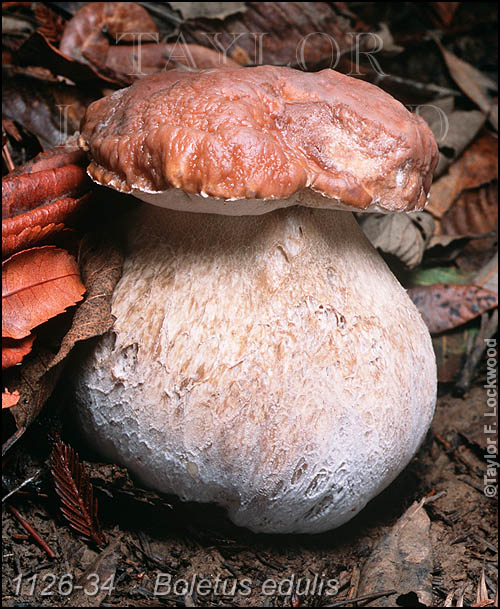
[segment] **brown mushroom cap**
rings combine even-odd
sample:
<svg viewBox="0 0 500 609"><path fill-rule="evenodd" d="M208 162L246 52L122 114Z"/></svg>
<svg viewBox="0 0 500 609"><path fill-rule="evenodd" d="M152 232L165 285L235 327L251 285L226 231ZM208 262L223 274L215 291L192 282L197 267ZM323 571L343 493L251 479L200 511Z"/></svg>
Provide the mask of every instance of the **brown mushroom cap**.
<svg viewBox="0 0 500 609"><path fill-rule="evenodd" d="M194 194L228 200L249 199L285 199L308 187L324 196L314 198L314 206L384 211L410 211L424 207L437 158L437 146L425 122L376 86L327 69L317 73L305 73L287 67L260 66L249 68L220 68L191 72L173 70L152 75L90 105L83 123L82 138L93 159L87 172L96 182L127 192L159 193L173 188Z"/></svg>

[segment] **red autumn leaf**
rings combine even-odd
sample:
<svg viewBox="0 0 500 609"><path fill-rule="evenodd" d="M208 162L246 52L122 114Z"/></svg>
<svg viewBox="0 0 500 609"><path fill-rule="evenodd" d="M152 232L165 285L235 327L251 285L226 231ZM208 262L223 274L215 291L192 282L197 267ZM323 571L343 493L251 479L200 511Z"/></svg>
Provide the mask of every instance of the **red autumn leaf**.
<svg viewBox="0 0 500 609"><path fill-rule="evenodd" d="M440 23L446 26L449 26L453 20L455 13L459 6L461 2L432 2L432 7L436 13L438 17L438 24L440 20Z"/></svg>
<svg viewBox="0 0 500 609"><path fill-rule="evenodd" d="M92 193L87 193L79 198L63 198L14 217L2 220L2 257L4 258L16 252L39 244L48 237L64 229L65 223L70 221L83 206L88 202Z"/></svg>
<svg viewBox="0 0 500 609"><path fill-rule="evenodd" d="M157 35L159 40L159 30L148 11L139 4L131 2L96 2L84 4L68 22L65 27L59 47L60 51L67 56L84 62L86 53L105 61L108 48L112 45L108 39L132 43L135 37L129 34L125 35L124 32L140 32Z"/></svg>
<svg viewBox="0 0 500 609"><path fill-rule="evenodd" d="M39 32L50 42L53 44L58 44L64 30L65 20L47 6L41 3L36 3L34 7L34 12Z"/></svg>
<svg viewBox="0 0 500 609"><path fill-rule="evenodd" d="M22 251L12 256L3 263L2 292L3 315L2 324L2 337L23 338L28 335L33 328L61 313L82 299L85 288L81 281L76 261L67 251L50 246L46 246Z"/></svg>
<svg viewBox="0 0 500 609"><path fill-rule="evenodd" d="M16 404L20 398L20 393L16 390L11 393L7 390L2 392L2 409L10 408Z"/></svg>
<svg viewBox="0 0 500 609"><path fill-rule="evenodd" d="M10 218L30 211L42 205L68 197L79 196L89 189L89 179L84 168L77 165L67 165L60 168L43 170L28 174L8 176L2 180L2 218Z"/></svg>
<svg viewBox="0 0 500 609"><path fill-rule="evenodd" d="M476 189L464 191L442 218L441 221L441 233L447 235L481 235L495 231L498 220L498 183L495 181Z"/></svg>
<svg viewBox="0 0 500 609"><path fill-rule="evenodd" d="M427 286L420 286L409 289L408 294L420 312L431 333L440 333L464 324L498 305L498 297L495 293L473 285L445 284L435 284Z"/></svg>
<svg viewBox="0 0 500 609"><path fill-rule="evenodd" d="M68 165L80 165L84 166L86 163L86 154L83 150L76 147L76 140L75 143L75 148L73 148L73 143L68 141L66 146L62 148L54 148L41 152L32 159L14 169L7 177L11 177L34 173L50 169L58 169Z"/></svg>
<svg viewBox="0 0 500 609"><path fill-rule="evenodd" d="M18 340L6 338L2 338L2 370L13 366L21 362L24 356L28 354L31 351L33 343L35 339L35 335L29 335L22 339Z"/></svg>
<svg viewBox="0 0 500 609"><path fill-rule="evenodd" d="M492 181L498 177L498 143L496 138L488 133L475 141L451 167L447 173L431 186L429 204L426 209L436 217L441 218L463 191L479 187Z"/></svg>

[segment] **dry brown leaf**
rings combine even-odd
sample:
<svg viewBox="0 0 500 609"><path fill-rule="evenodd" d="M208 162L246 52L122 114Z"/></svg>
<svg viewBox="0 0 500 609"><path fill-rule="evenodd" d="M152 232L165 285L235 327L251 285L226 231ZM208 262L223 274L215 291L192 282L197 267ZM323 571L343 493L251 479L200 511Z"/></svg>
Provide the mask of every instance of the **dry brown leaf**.
<svg viewBox="0 0 500 609"><path fill-rule="evenodd" d="M3 262L2 293L3 316L2 321L2 337L20 339L28 335L32 329L61 313L82 299L85 288L80 279L79 271L75 260L67 251L50 246L45 246L19 252Z"/></svg>
<svg viewBox="0 0 500 609"><path fill-rule="evenodd" d="M441 383L451 383L456 381L459 374L462 370L468 347L469 341L473 341L475 337L471 328L458 328L431 338L436 357L438 381Z"/></svg>
<svg viewBox="0 0 500 609"><path fill-rule="evenodd" d="M59 15L53 11L47 5L37 2L34 7L34 13L38 28L38 31L48 40L53 44L58 44L64 30L65 20Z"/></svg>
<svg viewBox="0 0 500 609"><path fill-rule="evenodd" d="M66 133L70 135L77 131L86 109L94 98L90 97L84 89L59 82L53 82L38 78L15 73L4 80L2 96L2 115L6 118L11 120L36 137L45 150L62 144L62 136L61 127L64 121Z"/></svg>
<svg viewBox="0 0 500 609"><path fill-rule="evenodd" d="M16 55L17 60L23 65L40 66L50 69L52 73L64 76L76 83L98 82L113 85L126 86L131 83L127 80L122 80L118 74L106 69L104 65L97 70L92 66L72 59L61 52L54 45L49 42L41 32L35 31L23 44L18 51Z"/></svg>
<svg viewBox="0 0 500 609"><path fill-rule="evenodd" d="M63 360L77 341L104 333L111 327L113 319L111 315L111 298L114 287L121 273L122 255L108 231L105 235L87 235L82 243L79 259L81 275L87 289L85 301L79 305L73 318L72 327L63 339L58 353L54 355L54 351L39 345L26 359L22 366L11 368L6 371L8 386L19 391L21 397L18 405L11 409L18 431L6 441L3 447L4 454L20 437L23 433L36 418L47 399L51 394L63 368Z"/></svg>
<svg viewBox="0 0 500 609"><path fill-rule="evenodd" d="M179 11L184 19L204 18L213 19L223 19L228 16L236 13L245 12L247 9L245 2L169 2L169 5L174 9Z"/></svg>
<svg viewBox="0 0 500 609"><path fill-rule="evenodd" d="M498 305L498 295L488 290L472 285L446 284L436 284L428 286L421 286L410 288L408 294L419 310L430 332L436 334L460 326L475 318Z"/></svg>
<svg viewBox="0 0 500 609"><path fill-rule="evenodd" d="M442 216L440 224L441 233L445 235L467 236L474 235L483 235L496 230L498 219L498 183L494 181L477 189L467 190L462 193L446 213Z"/></svg>
<svg viewBox="0 0 500 609"><path fill-rule="evenodd" d="M461 110L457 110L446 116L447 124L443 127L442 123L444 120L442 115L436 117L434 123L430 125L431 129L437 138L440 151L439 160L434 173L435 179L443 174L448 167L460 156L476 137L485 123L485 117L483 113L478 110L465 111Z"/></svg>
<svg viewBox="0 0 500 609"><path fill-rule="evenodd" d="M387 598L382 598L368 602L363 606L378 607L397 606L396 600L397 596L413 592L423 606L432 606L432 546L430 536L430 519L422 506L422 502L413 504L397 522L392 529L376 546L361 571L358 594L362 595L389 588L394 588L398 592Z"/></svg>
<svg viewBox="0 0 500 609"><path fill-rule="evenodd" d="M142 44L141 49L141 72L146 74L183 67L198 69L204 69L223 65L239 67L238 63L229 57L210 49L196 44L170 43L163 44ZM119 73L125 73L131 82L139 77L133 73L138 69L135 65L136 59L136 51L132 45L118 45L109 48L106 56L103 60L107 68Z"/></svg>
<svg viewBox="0 0 500 609"><path fill-rule="evenodd" d="M447 174L442 177L431 186L428 207L425 209L436 217L440 219L463 191L481 186L496 179L498 175L498 144L497 139L487 132L486 134L476 140L450 168Z"/></svg>
<svg viewBox="0 0 500 609"><path fill-rule="evenodd" d="M25 356L31 351L33 343L36 337L35 335L29 335L22 339L18 340L6 338L2 338L2 370L9 368L21 362Z"/></svg>
<svg viewBox="0 0 500 609"><path fill-rule="evenodd" d="M59 46L59 50L68 57L86 63L86 56L105 57L110 44L114 42L133 42L134 37L125 32L140 32L144 34L159 34L158 28L146 9L134 2L90 2L84 4L66 24Z"/></svg>
<svg viewBox="0 0 500 609"><path fill-rule="evenodd" d="M109 586L105 585L108 581L113 583L118 566L122 560L121 537L118 536L101 552L91 562L83 573L75 580L75 584L71 593L65 601L63 606L70 607L81 607L81 608L102 606L105 599L110 592ZM96 594L88 594L88 582L96 580L102 583L97 587Z"/></svg>
<svg viewBox="0 0 500 609"><path fill-rule="evenodd" d="M36 418L46 401L52 393L62 370L62 366L51 367L50 364L53 358L53 351L35 344L35 349L26 359L22 366L13 367L5 372L5 381L7 386L15 389L20 395L19 402L9 410L15 419L17 431L3 443L2 455L18 440L29 426Z"/></svg>
<svg viewBox="0 0 500 609"><path fill-rule="evenodd" d="M246 2L247 10L227 17L222 21L214 19L192 19L181 25L181 32L186 41L199 44L221 52L227 52L231 58L241 64L253 65L260 64L283 65L309 70L320 67L333 67L342 53L353 46L352 30L347 19L338 15L332 3L318 2Z"/></svg>
<svg viewBox="0 0 500 609"><path fill-rule="evenodd" d="M433 234L434 224L433 217L425 212L410 215L402 214L365 214L358 217L361 227L373 246L396 257L409 269L415 268L421 261L428 242Z"/></svg>
<svg viewBox="0 0 500 609"><path fill-rule="evenodd" d="M476 274L473 279L473 284L488 290L498 293L498 250L493 256Z"/></svg>
<svg viewBox="0 0 500 609"><path fill-rule="evenodd" d="M497 90L497 84L467 62L459 58L452 53L445 49L443 45L436 39L438 45L449 70L451 76L460 88L484 113L489 119L496 130L498 130L498 106L488 94L488 89Z"/></svg>
<svg viewBox="0 0 500 609"><path fill-rule="evenodd" d="M88 339L102 334L112 327L113 321L111 313L111 298L116 284L121 275L123 260L122 254L112 239L94 233L88 235L82 240L78 257L82 278L87 291L84 302L79 306L73 319L72 327L63 339L60 349L54 358L51 365L55 365L64 359L76 342Z"/></svg>
<svg viewBox="0 0 500 609"><path fill-rule="evenodd" d="M17 390L12 392L12 393L5 389L2 394L2 409L6 409L16 405L20 398L20 394Z"/></svg>

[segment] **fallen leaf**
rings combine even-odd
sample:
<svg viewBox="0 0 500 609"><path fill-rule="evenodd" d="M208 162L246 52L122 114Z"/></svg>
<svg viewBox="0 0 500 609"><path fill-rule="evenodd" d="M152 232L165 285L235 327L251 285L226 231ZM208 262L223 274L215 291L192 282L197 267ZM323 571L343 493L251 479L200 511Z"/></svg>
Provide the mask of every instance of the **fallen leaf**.
<svg viewBox="0 0 500 609"><path fill-rule="evenodd" d="M159 30L154 21L145 8L135 2L90 2L83 5L67 23L58 49L66 56L76 60L81 63L93 63L98 69L105 64L108 50L112 44L122 42L133 42L135 37L124 33L131 32L141 32L143 36L142 42L148 42L147 36L153 36L153 41L159 42Z"/></svg>
<svg viewBox="0 0 500 609"><path fill-rule="evenodd" d="M480 285L473 281L471 274L451 266L441 267L423 268L418 268L409 275L409 280L408 284L410 287L419 286L427 286L435 284L443 283L447 284L451 283L456 284L469 284Z"/></svg>
<svg viewBox="0 0 500 609"><path fill-rule="evenodd" d="M90 180L87 175L84 167L76 165L67 165L59 168L43 170L21 175L6 176L2 181L2 218L10 218L27 212L37 207L68 197L78 197L89 190Z"/></svg>
<svg viewBox="0 0 500 609"><path fill-rule="evenodd" d="M383 252L395 256L409 269L416 267L421 261L428 242L434 231L434 221L431 215L424 212L414 214L367 214L358 216L358 220L364 232L374 247L378 248Z"/></svg>
<svg viewBox="0 0 500 609"><path fill-rule="evenodd" d="M2 220L2 259L16 252L38 245L48 237L64 229L66 224L70 223L80 209L85 206L92 195L90 192L79 198L64 198L12 218Z"/></svg>
<svg viewBox="0 0 500 609"><path fill-rule="evenodd" d="M431 2L432 7L437 14L441 23L446 26L449 26L453 20L455 13L461 2Z"/></svg>
<svg viewBox="0 0 500 609"><path fill-rule="evenodd" d="M196 69L203 69L225 65L239 68L239 64L228 56L211 49L194 44L187 44L180 42L178 43L141 44L141 73L148 74L160 71L185 67ZM106 66L116 72L126 73L132 82L137 79L138 75L133 73L138 69L135 65L137 52L131 45L118 45L110 47L104 60Z"/></svg>
<svg viewBox="0 0 500 609"><path fill-rule="evenodd" d="M247 10L227 17L222 21L214 19L191 19L180 26L180 32L187 42L193 42L213 49L223 53L227 52L231 58L240 64L255 65L264 64L297 66L304 70L312 70L321 67L336 67L341 54L353 46L354 40L348 20L343 16L339 16L331 3L319 2L252 2L246 4Z"/></svg>
<svg viewBox="0 0 500 609"><path fill-rule="evenodd" d="M32 329L64 311L82 299L85 288L81 281L77 265L73 257L65 251L51 246L39 247L17 253L3 262L2 293L3 316L2 321L2 337L21 339L28 335Z"/></svg>
<svg viewBox="0 0 500 609"><path fill-rule="evenodd" d="M98 505L93 493L93 487L84 464L80 462L78 455L73 448L59 441L54 444L50 460L50 468L52 473L57 494L61 501L61 511L72 528L98 546L103 546L104 540L97 515Z"/></svg>
<svg viewBox="0 0 500 609"><path fill-rule="evenodd" d="M498 183L494 181L477 189L467 190L462 193L442 217L440 223L440 228L443 235L465 236L482 235L496 231L498 220ZM491 250L490 243L487 249Z"/></svg>
<svg viewBox="0 0 500 609"><path fill-rule="evenodd" d="M123 260L122 254L113 241L101 234L93 233L86 235L81 243L78 257L81 275L87 291L84 302L80 304L76 312L70 329L63 339L59 350L53 360L51 365L55 365L64 359L76 342L99 336L111 328L113 323L113 318L111 314L111 299L114 288L121 275Z"/></svg>
<svg viewBox="0 0 500 609"><path fill-rule="evenodd" d="M473 285L435 284L428 286L421 286L408 289L409 296L417 307L431 333L437 334L464 324L498 305L498 294Z"/></svg>
<svg viewBox="0 0 500 609"><path fill-rule="evenodd" d="M104 70L115 74L118 79L130 83L147 74L183 66L200 69L223 65L240 65L213 49L204 46L187 44L179 37L175 43L160 43L160 33L155 23L146 10L138 4L130 2L86 3L67 24L60 45L60 51L74 60L91 65L98 72ZM131 37L123 36L123 32L142 32L140 53L141 61L137 65L138 51L137 44L122 44L135 41Z"/></svg>
<svg viewBox="0 0 500 609"><path fill-rule="evenodd" d="M245 12L247 7L245 2L169 2L169 5L174 9L179 11L184 19L206 18L209 19L223 19L228 16L237 13Z"/></svg>
<svg viewBox="0 0 500 609"><path fill-rule="evenodd" d="M75 580L75 585L72 590L71 593L65 601L63 606L72 607L101 607L106 597L112 593L112 588L118 566L120 564L122 555L121 548L121 536L118 536L101 552L96 557L89 565L79 578ZM99 581L95 594L89 594L88 584L93 581Z"/></svg>
<svg viewBox="0 0 500 609"><path fill-rule="evenodd" d="M434 177L436 178L442 175L445 171L464 151L468 147L478 134L485 123L486 118L484 114L477 110L463 111L465 110L456 110L446 116L446 124L443 125L444 119L443 115L437 115L436 111L433 114L434 121L429 125L437 140L440 152L438 163L434 172Z"/></svg>
<svg viewBox="0 0 500 609"><path fill-rule="evenodd" d="M34 173L45 170L56 169L69 165L76 165L85 166L87 163L87 156L84 150L77 147L77 143L76 139L68 139L65 143L64 147L58 147L49 149L38 154L34 158L19 166L13 171L8 174L7 178Z"/></svg>
<svg viewBox="0 0 500 609"><path fill-rule="evenodd" d="M498 144L496 138L487 133L478 138L450 168L447 174L443 176L431 186L429 197L429 203L426 210L440 219L463 191L476 188L497 179L498 175Z"/></svg>
<svg viewBox="0 0 500 609"><path fill-rule="evenodd" d="M7 390L4 390L2 394L2 409L6 409L16 405L20 398L20 393L16 390L11 393Z"/></svg>
<svg viewBox="0 0 500 609"><path fill-rule="evenodd" d="M124 33L131 32L140 32L144 35L159 33L158 27L146 9L139 4L132 2L90 2L83 5L66 24L58 49L67 56L84 63L86 62L86 53L105 57L107 48L113 43L134 41L134 36Z"/></svg>
<svg viewBox="0 0 500 609"><path fill-rule="evenodd" d="M126 86L130 84L128 79L123 79L117 74L103 66L98 69L91 65L83 63L68 57L47 40L40 31L35 31L23 44L19 49L16 55L17 60L21 65L34 66L42 66L51 70L51 72L65 77L76 83L97 83L111 85Z"/></svg>
<svg viewBox="0 0 500 609"><path fill-rule="evenodd" d="M53 44L57 44L59 41L64 31L65 21L62 17L53 11L46 5L42 3L36 3L33 10L37 24L38 31L49 41Z"/></svg>
<svg viewBox="0 0 500 609"><path fill-rule="evenodd" d="M5 382L7 386L15 388L20 394L20 398L17 404L9 410L15 421L17 431L5 441L2 447L2 454L6 453L21 436L37 417L45 403L52 393L63 369L63 365L51 367L51 362L54 356L53 351L42 346L35 344L35 349L26 358L22 365L10 368L5 373Z"/></svg>
<svg viewBox="0 0 500 609"><path fill-rule="evenodd" d="M432 341L437 363L437 378L440 383L452 383L456 381L459 374L462 370L469 344L473 344L479 333L478 328L466 328L460 327L436 336L432 336Z"/></svg>
<svg viewBox="0 0 500 609"><path fill-rule="evenodd" d="M2 338L2 370L13 366L21 362L25 356L31 351L33 343L35 339L35 335L29 335L22 339L18 340L6 338Z"/></svg>
<svg viewBox="0 0 500 609"><path fill-rule="evenodd" d="M456 380L454 390L456 395L464 396L470 389L480 363L484 356L489 344L489 340L498 334L498 309L494 309L491 314L485 313L481 315L479 331L474 337L470 336L470 341L467 341L465 355L465 360L461 368L460 374Z"/></svg>
<svg viewBox="0 0 500 609"><path fill-rule="evenodd" d="M67 135L73 134L78 128L86 108L94 98L89 96L84 89L59 82L53 82L31 76L14 74L4 80L2 92L2 115L20 125L29 133L36 137L44 149L51 148L62 144L62 134L61 127L64 121L65 130Z"/></svg>
<svg viewBox="0 0 500 609"><path fill-rule="evenodd" d="M473 284L494 292L498 293L498 250L493 256L476 274L473 279Z"/></svg>
<svg viewBox="0 0 500 609"><path fill-rule="evenodd" d="M449 70L451 76L460 88L484 113L489 119L494 128L498 131L498 106L488 94L488 89L497 90L497 84L467 62L459 58L445 48L437 38L435 38Z"/></svg>
<svg viewBox="0 0 500 609"><path fill-rule="evenodd" d="M2 452L9 450L36 418L47 400L52 393L63 369L64 359L77 341L99 335L105 332L112 326L113 320L111 313L111 298L114 287L121 274L122 254L109 232L89 234L83 240L79 253L80 272L87 289L85 301L78 306L74 315L72 325L66 336L62 340L58 354L42 345L35 344L35 349L26 359L21 367L12 367L5 372L9 386L18 390L21 396L18 404L11 409L18 430L3 444Z"/></svg>
<svg viewBox="0 0 500 609"><path fill-rule="evenodd" d="M359 595L369 594L376 590L392 588L398 591L389 597L370 601L362 606L375 607L395 607L399 605L396 601L398 596L413 593L416 601L421 603L425 606L432 606L433 597L432 588L432 546L430 536L430 530L431 522L421 503L413 504L397 522L392 529L376 546L361 570L360 582L358 591Z"/></svg>

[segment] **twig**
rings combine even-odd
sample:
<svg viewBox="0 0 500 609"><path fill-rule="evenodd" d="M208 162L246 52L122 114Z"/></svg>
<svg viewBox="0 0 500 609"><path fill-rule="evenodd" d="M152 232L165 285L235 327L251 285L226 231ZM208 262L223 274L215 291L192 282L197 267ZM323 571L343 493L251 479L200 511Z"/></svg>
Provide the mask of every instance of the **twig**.
<svg viewBox="0 0 500 609"><path fill-rule="evenodd" d="M254 554L257 559L264 565L276 570L282 571L285 567L269 561L265 559L260 555L256 552Z"/></svg>
<svg viewBox="0 0 500 609"><path fill-rule="evenodd" d="M432 503L439 499L447 494L447 491L443 490L435 494L426 496L425 501L425 505Z"/></svg>
<svg viewBox="0 0 500 609"><path fill-rule="evenodd" d="M481 323L479 332L474 343L468 351L466 361L463 367L458 380L455 385L455 391L459 396L463 395L469 390L477 367L487 347L486 339L493 337L496 333L498 326L498 309L496 309L490 317L486 311L481 317Z"/></svg>
<svg viewBox="0 0 500 609"><path fill-rule="evenodd" d="M15 166L12 160L9 149L7 144L4 144L2 148L2 156L6 166L7 170L9 173L15 169Z"/></svg>
<svg viewBox="0 0 500 609"><path fill-rule="evenodd" d="M9 510L12 514L19 522L23 527L33 538L39 545L43 548L50 558L56 558L56 554L41 537L33 527L22 517L17 509L13 506L9 504L8 507Z"/></svg>
<svg viewBox="0 0 500 609"><path fill-rule="evenodd" d="M325 605L325 607L339 607L343 606L348 603L352 603L359 602L367 600L375 600L382 597L391 595L397 592L394 588L393 590L389 590L381 592L374 593L368 594L354 598L349 599L349 598L344 599L333 604Z"/></svg>
<svg viewBox="0 0 500 609"><path fill-rule="evenodd" d="M349 588L348 597L351 601L356 595L358 593L360 577L360 569L356 566L354 566L351 576L350 584ZM349 603L348 606L354 606L354 603Z"/></svg>
<svg viewBox="0 0 500 609"><path fill-rule="evenodd" d="M23 481L19 486L15 488L5 495L2 499L2 503L3 503L10 497L14 494L21 490L23 487L32 482L38 478L42 472L41 468L38 472L29 478Z"/></svg>
<svg viewBox="0 0 500 609"><path fill-rule="evenodd" d="M484 493L484 489L480 486L471 480L468 479L464 476L460 476L460 475L456 478L463 482L467 484L478 491L484 496L486 496Z"/></svg>

